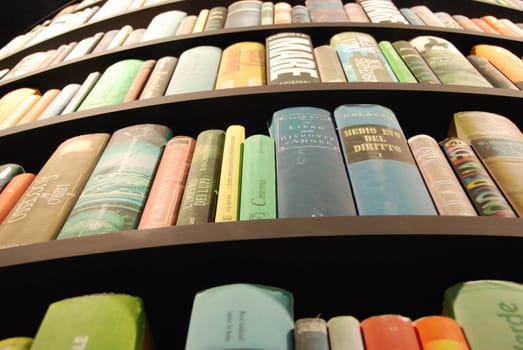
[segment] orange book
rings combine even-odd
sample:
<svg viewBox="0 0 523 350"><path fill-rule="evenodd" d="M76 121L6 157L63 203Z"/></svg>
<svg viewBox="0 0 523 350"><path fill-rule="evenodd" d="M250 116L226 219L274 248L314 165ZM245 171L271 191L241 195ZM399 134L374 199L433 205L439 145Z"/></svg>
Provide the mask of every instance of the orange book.
<svg viewBox="0 0 523 350"><path fill-rule="evenodd" d="M127 102L132 101L138 99L156 63L156 59L150 59L144 61L142 66L138 72L133 82L129 88L127 93L122 102Z"/></svg>
<svg viewBox="0 0 523 350"><path fill-rule="evenodd" d="M479 44L471 47L471 54L483 56L502 73L519 88L523 90L523 60L513 53L505 48L493 45L483 44Z"/></svg>
<svg viewBox="0 0 523 350"><path fill-rule="evenodd" d="M0 123L0 129L5 129L17 125L21 119L37 102L41 97L40 93L28 96L20 102L16 108Z"/></svg>
<svg viewBox="0 0 523 350"><path fill-rule="evenodd" d="M518 34L516 33L506 25L497 18L493 16L489 15L484 15L486 16L479 17L492 27L500 33L500 34L509 36L518 37Z"/></svg>
<svg viewBox="0 0 523 350"><path fill-rule="evenodd" d="M487 33L496 34L500 34L498 31L484 20L481 18L471 18L471 21L475 23L481 30Z"/></svg>
<svg viewBox="0 0 523 350"><path fill-rule="evenodd" d="M0 99L0 123L4 121L18 106L28 96L40 93L38 89L26 87L22 87L10 91L4 95Z"/></svg>
<svg viewBox="0 0 523 350"><path fill-rule="evenodd" d="M36 175L32 173L23 173L15 176L8 183L0 194L0 223L4 220L20 198L32 182Z"/></svg>
<svg viewBox="0 0 523 350"><path fill-rule="evenodd" d="M414 321L414 326L417 332L419 341L423 350L470 350L470 348L460 325L452 318L445 316L435 315L420 318Z"/></svg>
<svg viewBox="0 0 523 350"><path fill-rule="evenodd" d="M360 324L364 340L365 350L386 350L390 349L413 350L421 350L420 346L413 323L410 318L401 315L393 314L385 314L370 317L363 320Z"/></svg>
<svg viewBox="0 0 523 350"><path fill-rule="evenodd" d="M61 91L60 89L48 89L39 99L22 117L18 122L17 125L19 125L34 121L38 118L38 117L47 107Z"/></svg>

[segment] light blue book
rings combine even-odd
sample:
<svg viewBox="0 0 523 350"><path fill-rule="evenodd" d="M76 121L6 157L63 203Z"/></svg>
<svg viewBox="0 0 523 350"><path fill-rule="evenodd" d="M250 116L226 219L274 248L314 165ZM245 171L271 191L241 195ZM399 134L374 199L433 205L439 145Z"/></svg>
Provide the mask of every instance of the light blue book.
<svg viewBox="0 0 523 350"><path fill-rule="evenodd" d="M211 349L232 350L248 349L279 350L294 350L294 326L293 297L291 293L283 289L261 285L237 283L210 288L199 292L195 295L189 325L185 350L207 350Z"/></svg>
<svg viewBox="0 0 523 350"><path fill-rule="evenodd" d="M400 8L399 10L411 25L419 25L423 26L426 25L416 13L406 6L405 8Z"/></svg>
<svg viewBox="0 0 523 350"><path fill-rule="evenodd" d="M65 86L39 116L38 119L39 120L45 119L56 116L61 114L65 108L78 91L81 85L79 84L73 83Z"/></svg>
<svg viewBox="0 0 523 350"><path fill-rule="evenodd" d="M406 139L393 111L386 107L374 104L345 104L337 107L334 112L335 120L340 141L342 145L345 162L352 185L353 193L359 215L438 215L433 202L410 150Z"/></svg>
<svg viewBox="0 0 523 350"><path fill-rule="evenodd" d="M168 37L176 35L176 32L183 18L187 16L186 12L175 10L163 12L155 16L148 25L143 35L140 40L142 42Z"/></svg>
<svg viewBox="0 0 523 350"><path fill-rule="evenodd" d="M214 89L222 53L222 49L214 46L197 46L185 51L179 56L177 64L166 89L165 96L170 95L193 92L206 91L210 91Z"/></svg>

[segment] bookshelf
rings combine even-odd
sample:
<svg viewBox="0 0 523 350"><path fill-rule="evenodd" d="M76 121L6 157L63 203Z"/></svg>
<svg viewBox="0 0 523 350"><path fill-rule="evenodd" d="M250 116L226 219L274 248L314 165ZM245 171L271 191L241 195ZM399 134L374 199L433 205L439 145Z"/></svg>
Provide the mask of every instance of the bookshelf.
<svg viewBox="0 0 523 350"><path fill-rule="evenodd" d="M124 232L42 243L0 250L1 309L5 320L0 330L0 339L20 335L33 336L50 302L72 296L98 292L123 292L143 297L157 349L183 349L194 294L201 289L232 282L251 282L279 286L294 293L296 317L351 315L362 318L382 313L400 313L411 318L440 313L443 289L459 281L486 278L522 281L519 269L522 228L520 219L448 217L391 216L387 217L342 217L302 218L230 223L219 223ZM204 129L223 128L235 123L245 124L247 134L267 133L266 121L275 110L289 106L310 105L331 110L344 103L379 103L395 111L406 136L427 132L438 139L444 139L453 112L474 109L506 115L523 129L519 114L523 108L522 91L459 86L383 83L320 83L307 85L267 86L221 90L161 97L73 113L0 131L0 160L23 164L27 171L37 172L58 144L69 137L90 132L112 132L125 126L146 122L169 125L175 134L195 135ZM244 40L264 41L268 35L283 31L298 31L311 35L314 45L324 44L334 34L344 31L365 31L379 40L399 40L429 34L445 37L466 53L474 44L487 43L502 46L522 57L522 40L490 34L479 34L451 29L387 24L325 23L235 28L162 39L96 54L42 69L9 81L0 82L0 95L21 86L36 86L43 90L83 80L89 72L100 70L123 58L158 58L166 54L177 55L191 47L208 44L223 47ZM194 15L206 5L193 1L168 1L84 26L9 56L0 61L0 68L11 66L29 53L57 47L61 44L131 23L136 27L145 26L154 15L170 9L184 10ZM432 9L469 15L492 14L522 22L522 12L479 2L471 6L470 1L437 2L406 0L396 0L395 4L405 6L424 4ZM232 0L215 0L211 6L227 6Z"/></svg>

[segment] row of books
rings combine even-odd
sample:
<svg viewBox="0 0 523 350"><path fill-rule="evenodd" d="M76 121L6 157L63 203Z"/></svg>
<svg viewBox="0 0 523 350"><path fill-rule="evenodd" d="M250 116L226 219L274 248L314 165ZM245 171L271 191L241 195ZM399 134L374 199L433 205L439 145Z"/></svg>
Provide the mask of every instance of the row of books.
<svg viewBox="0 0 523 350"><path fill-rule="evenodd" d="M472 47L469 54L465 56L448 40L433 36L418 36L410 40L384 41L377 42L372 35L360 32L341 32L331 37L329 44L313 47L311 36L298 32L282 32L267 37L265 43L245 41L232 44L223 49L219 47L206 45L193 47L184 51L178 56L166 56L156 59L126 59L115 62L104 70L89 73L83 82L73 82L62 87L41 91L36 87L23 87L12 90L0 97L0 130L38 120L42 120L84 110L132 101L179 94L242 87L269 85L344 82L384 82L461 85L519 90L523 85L523 60L510 51L496 45L478 44Z"/></svg>
<svg viewBox="0 0 523 350"><path fill-rule="evenodd" d="M66 140L58 147L35 177L31 177L11 191L10 185L19 175L13 177L0 194L0 203L6 216L0 226L0 248L46 241L129 230L230 221L306 217L365 215L479 215L516 218L523 213L523 157L521 153L523 138L520 130L506 117L488 112L470 111L459 112L454 115L448 138L438 143L428 135L415 135L407 140L393 111L384 106L372 104L344 104L331 112L317 107L301 106L277 110L268 121L270 136L259 134L247 136L243 125L231 125L226 130L214 129L202 130L195 140L189 136L173 136L170 127L157 124L142 124L125 127L111 134L101 133L80 135Z"/></svg>
<svg viewBox="0 0 523 350"><path fill-rule="evenodd" d="M518 9L523 9L523 1L521 0L507 0L509 1L503 0L474 0L474 1L492 4L495 5L509 8Z"/></svg>
<svg viewBox="0 0 523 350"><path fill-rule="evenodd" d="M390 0L360 0L344 3L340 0L308 0L302 5L291 5L286 2L276 2L256 0L238 0L229 5L202 9L198 14L189 14L183 11L171 10L160 13L154 17L146 28L133 28L128 24L121 29L118 40L128 34L131 38L128 43L141 42L180 35L210 31L226 28L279 24L341 22L378 23L400 23L410 25L423 25L489 33L519 38L523 37L523 23L516 23L507 18L499 18L489 15L471 18L461 14L452 15L443 11L433 12L427 5L417 5L409 7L399 8ZM48 23L36 27L28 33L15 37L0 50L0 59L45 40L63 33L85 23L89 23L120 13L140 8L136 3L144 0L133 1L125 0L110 0L100 7L96 6L75 12L64 11ZM70 54L72 58L87 54L100 40L103 44L112 41L108 38L101 40L103 35L113 38L118 28L105 33L101 32L77 42L68 43L68 47L78 46L75 50L76 56ZM100 44L95 53L107 49ZM108 49L119 47L113 42ZM153 5L150 0L141 5Z"/></svg>
<svg viewBox="0 0 523 350"><path fill-rule="evenodd" d="M523 320L523 285L517 282L502 280L473 280L455 284L444 290L442 312L413 319L400 314L383 314L366 317L360 321L357 317L350 315L331 316L327 321L321 317L295 318L293 293L285 289L266 285L246 283L235 283L216 286L196 292L193 302L184 350L219 349L338 350L380 350L391 349L414 350L489 350L520 349L523 345L518 329ZM32 350L69 349L72 343L74 349L82 349L88 340L90 348L120 350L152 350L154 346L154 329L150 328L142 298L124 293L96 293L62 299L50 304L34 336L16 337L0 340L0 349Z"/></svg>

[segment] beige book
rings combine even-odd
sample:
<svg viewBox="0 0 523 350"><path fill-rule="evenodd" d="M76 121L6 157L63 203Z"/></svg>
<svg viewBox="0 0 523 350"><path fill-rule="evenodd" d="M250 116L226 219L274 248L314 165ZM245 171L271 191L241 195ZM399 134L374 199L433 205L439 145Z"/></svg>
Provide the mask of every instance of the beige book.
<svg viewBox="0 0 523 350"><path fill-rule="evenodd" d="M210 10L208 9L201 9L199 13L193 28L193 33L199 33L204 31L205 25L207 21Z"/></svg>
<svg viewBox="0 0 523 350"><path fill-rule="evenodd" d="M185 17L184 17L180 23L180 24L177 30L176 35L181 35L188 34L192 33L197 20L198 16L194 15L189 15Z"/></svg>
<svg viewBox="0 0 523 350"><path fill-rule="evenodd" d="M347 81L340 61L337 54L336 50L333 46L327 45L321 45L314 48L314 54L318 68L320 76L321 82L345 82Z"/></svg>
<svg viewBox="0 0 523 350"><path fill-rule="evenodd" d="M226 47L223 51L217 76L215 88L220 89L239 87L256 86L265 85L265 78L266 74L265 67L265 45L258 42L239 42Z"/></svg>

